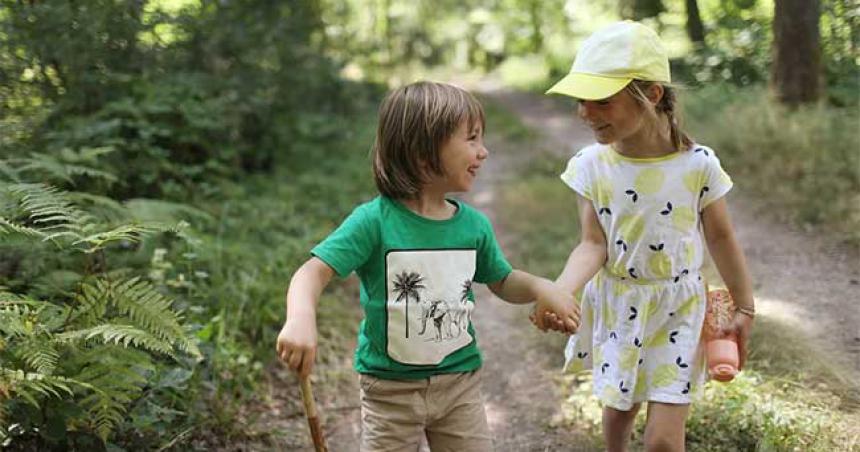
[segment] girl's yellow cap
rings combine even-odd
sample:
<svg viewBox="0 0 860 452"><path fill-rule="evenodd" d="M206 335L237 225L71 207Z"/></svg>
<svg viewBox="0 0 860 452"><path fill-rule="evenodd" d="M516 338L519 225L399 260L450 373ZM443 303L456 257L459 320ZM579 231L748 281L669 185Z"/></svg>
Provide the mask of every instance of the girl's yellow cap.
<svg viewBox="0 0 860 452"><path fill-rule="evenodd" d="M595 32L584 41L568 74L548 90L546 94L561 94L584 100L596 100L608 98L622 89L634 79L667 83L671 82L668 56L657 34L648 27L633 21L622 21L610 25Z"/></svg>

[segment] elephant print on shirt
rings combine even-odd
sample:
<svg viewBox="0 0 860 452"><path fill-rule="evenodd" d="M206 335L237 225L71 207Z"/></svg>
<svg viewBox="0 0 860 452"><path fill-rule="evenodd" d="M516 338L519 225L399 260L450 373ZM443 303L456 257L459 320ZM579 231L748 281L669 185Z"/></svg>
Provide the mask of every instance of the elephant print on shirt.
<svg viewBox="0 0 860 452"><path fill-rule="evenodd" d="M399 362L416 365L428 365L437 364L450 354L470 344L474 339L468 331L474 303L471 298L471 286L476 266L476 251L472 249L452 249L448 250L394 250L386 253L387 315L387 351L390 357Z"/></svg>

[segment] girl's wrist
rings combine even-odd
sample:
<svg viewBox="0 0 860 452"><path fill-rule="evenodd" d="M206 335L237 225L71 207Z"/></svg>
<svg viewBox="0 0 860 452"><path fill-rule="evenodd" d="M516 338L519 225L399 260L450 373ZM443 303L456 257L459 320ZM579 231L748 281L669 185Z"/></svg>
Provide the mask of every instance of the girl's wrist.
<svg viewBox="0 0 860 452"><path fill-rule="evenodd" d="M755 308L751 306L736 306L735 310L739 313L743 314L747 316L751 319L754 319L756 314Z"/></svg>

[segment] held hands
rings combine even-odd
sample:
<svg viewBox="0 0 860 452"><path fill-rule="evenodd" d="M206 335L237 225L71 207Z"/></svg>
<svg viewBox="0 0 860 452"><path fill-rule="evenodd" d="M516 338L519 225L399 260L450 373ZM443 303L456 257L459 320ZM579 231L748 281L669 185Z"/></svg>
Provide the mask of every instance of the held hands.
<svg viewBox="0 0 860 452"><path fill-rule="evenodd" d="M277 338L276 348L279 359L302 378L310 375L314 364L317 348L317 330L314 318L290 318L285 323Z"/></svg>
<svg viewBox="0 0 860 452"><path fill-rule="evenodd" d="M574 334L580 326L580 309L573 296L555 284L547 281L539 286L537 298L533 311L528 318L542 331L554 330L570 334Z"/></svg>

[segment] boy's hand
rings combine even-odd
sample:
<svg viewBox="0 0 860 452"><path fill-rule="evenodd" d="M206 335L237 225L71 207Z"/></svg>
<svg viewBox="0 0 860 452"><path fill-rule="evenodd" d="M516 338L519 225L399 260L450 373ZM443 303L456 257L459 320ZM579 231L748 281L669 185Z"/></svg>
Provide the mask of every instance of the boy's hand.
<svg viewBox="0 0 860 452"><path fill-rule="evenodd" d="M555 284L548 281L539 286L534 310L530 318L535 325L543 331L550 329L572 334L578 330L580 323L580 309L573 296L565 291Z"/></svg>
<svg viewBox="0 0 860 452"><path fill-rule="evenodd" d="M298 318L293 318L287 320L278 336L276 347L279 359L286 364L303 379L310 375L314 364L317 348L317 331L314 319Z"/></svg>

